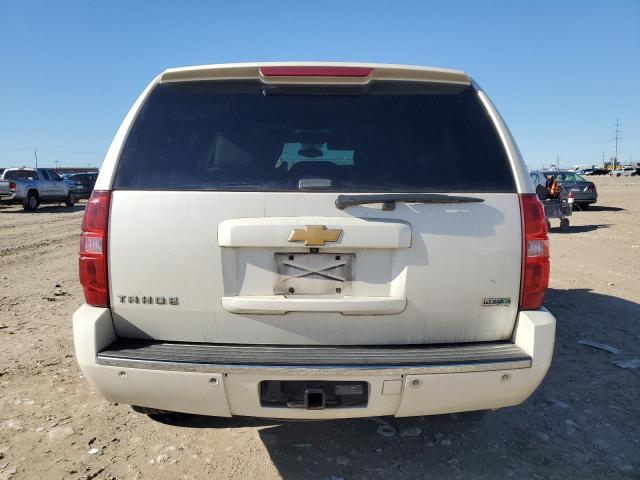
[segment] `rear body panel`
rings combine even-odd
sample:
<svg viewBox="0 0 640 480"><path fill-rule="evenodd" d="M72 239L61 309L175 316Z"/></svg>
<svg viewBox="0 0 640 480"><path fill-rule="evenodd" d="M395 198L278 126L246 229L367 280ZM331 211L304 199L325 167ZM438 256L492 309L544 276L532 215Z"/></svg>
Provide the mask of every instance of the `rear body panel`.
<svg viewBox="0 0 640 480"><path fill-rule="evenodd" d="M282 63L210 65L167 70L153 80L128 113L110 146L94 188L95 203L82 251L95 247L94 272L86 268L84 286L87 303L73 315L74 341L79 366L96 391L109 401L204 415L308 419L350 418L378 415L412 416L504 407L522 402L536 389L548 369L553 351L555 320L546 309L519 311L521 281L530 267L522 252L531 235L521 213L522 194L534 194L533 184L513 138L493 104L465 72L403 65L286 62ZM325 400L333 401L344 381L365 393L356 406L323 409ZM362 195L403 194L401 200L362 204ZM336 202L340 195L361 196L355 203ZM273 391L297 382L292 394ZM104 296L86 296L95 283Z"/></svg>
<svg viewBox="0 0 640 480"><path fill-rule="evenodd" d="M110 222L109 259L111 302L117 334L124 337L196 342L298 344L412 344L509 340L517 311L520 272L521 232L518 197L514 194L482 194L485 203L456 205L399 204L394 212L382 211L379 205L352 207L343 212L334 206L335 193L146 192L118 191L113 193ZM320 311L290 311L283 315L231 313L223 307L222 298L274 296L275 252L310 252L308 247L287 241L293 227L273 228L283 218L290 218L295 226L321 223L344 231L340 241L320 248L321 253L355 253L355 275L352 297L406 298L406 308L394 315L350 315ZM253 220L253 245L240 234L232 235L219 226L236 219L264 219L264 226ZM138 303L128 297L178 297L179 305ZM393 240L380 244L379 225L401 226ZM509 298L510 306L483 306L484 298ZM349 301L349 297L333 296L338 303ZM370 225L360 225L357 220L365 218Z"/></svg>

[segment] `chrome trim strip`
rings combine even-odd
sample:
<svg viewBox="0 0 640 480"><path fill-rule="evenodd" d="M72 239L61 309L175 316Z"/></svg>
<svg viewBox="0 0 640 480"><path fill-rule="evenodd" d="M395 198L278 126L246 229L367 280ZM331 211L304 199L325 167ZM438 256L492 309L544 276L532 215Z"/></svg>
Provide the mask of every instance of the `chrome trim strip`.
<svg viewBox="0 0 640 480"><path fill-rule="evenodd" d="M330 376L334 375L347 376L380 375L404 375L427 374L462 373L530 368L532 363L530 358L524 359L485 362L476 362L436 365L394 365L387 367L359 365L318 367L314 366L266 366L213 364L148 360L142 360L127 358L114 358L98 354L97 361L99 365L123 368L131 368L172 371L210 373L221 373L285 375L296 376Z"/></svg>

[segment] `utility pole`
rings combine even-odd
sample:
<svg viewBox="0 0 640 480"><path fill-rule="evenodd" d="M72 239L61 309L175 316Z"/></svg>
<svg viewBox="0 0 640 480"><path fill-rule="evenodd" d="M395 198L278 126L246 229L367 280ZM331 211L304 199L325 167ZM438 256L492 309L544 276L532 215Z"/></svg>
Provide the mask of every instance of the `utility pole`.
<svg viewBox="0 0 640 480"><path fill-rule="evenodd" d="M34 149L35 162L35 166L36 170L38 167L38 163L37 150L35 147Z"/></svg>
<svg viewBox="0 0 640 480"><path fill-rule="evenodd" d="M559 170L560 170L560 158L558 154L556 154L556 169Z"/></svg>
<svg viewBox="0 0 640 480"><path fill-rule="evenodd" d="M621 139L620 135L621 131L620 126L621 128L618 117L616 120L614 135L615 134L614 140L615 142L615 152L613 162L613 170L617 169L616 168L616 164L618 159L618 143Z"/></svg>

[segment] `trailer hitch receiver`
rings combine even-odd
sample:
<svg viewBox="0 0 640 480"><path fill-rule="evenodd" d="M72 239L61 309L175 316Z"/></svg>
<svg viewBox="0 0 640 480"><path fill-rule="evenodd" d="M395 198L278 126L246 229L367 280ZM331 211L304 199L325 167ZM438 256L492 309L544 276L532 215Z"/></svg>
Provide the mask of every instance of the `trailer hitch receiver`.
<svg viewBox="0 0 640 480"><path fill-rule="evenodd" d="M309 410L320 410L325 408L325 393L323 388L305 388L304 402L305 408Z"/></svg>

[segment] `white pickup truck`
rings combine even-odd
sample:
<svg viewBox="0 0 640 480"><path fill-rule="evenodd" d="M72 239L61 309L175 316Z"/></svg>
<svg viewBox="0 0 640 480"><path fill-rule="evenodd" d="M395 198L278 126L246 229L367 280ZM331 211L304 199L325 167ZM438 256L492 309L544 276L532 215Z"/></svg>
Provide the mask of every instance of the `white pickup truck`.
<svg viewBox="0 0 640 480"><path fill-rule="evenodd" d="M108 400L132 405L141 412L177 411L206 415L317 419L394 415L398 417L501 408L519 404L533 393L551 365L556 319L541 305L549 276L549 251L544 215L524 162L503 120L482 89L462 71L384 64L294 63L206 65L166 70L151 82L126 116L106 156L85 213L80 244L80 278L86 301L72 316L77 361L93 388Z"/></svg>
<svg viewBox="0 0 640 480"><path fill-rule="evenodd" d="M76 201L73 183L65 180L53 170L44 168L9 168L4 171L0 180L7 182L9 189L9 195L2 198L3 203L21 203L25 211L35 211L41 203L57 203L64 202L67 206L72 207Z"/></svg>

